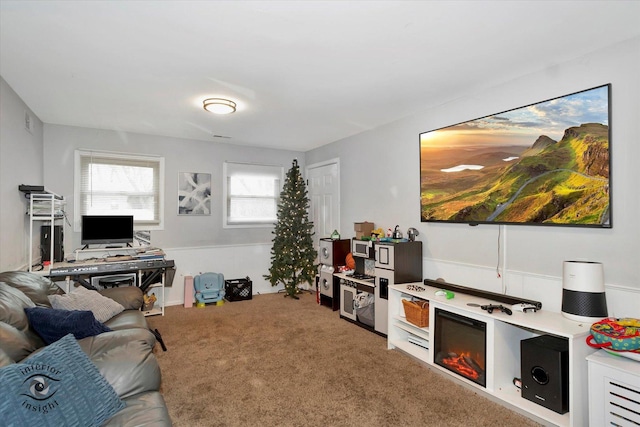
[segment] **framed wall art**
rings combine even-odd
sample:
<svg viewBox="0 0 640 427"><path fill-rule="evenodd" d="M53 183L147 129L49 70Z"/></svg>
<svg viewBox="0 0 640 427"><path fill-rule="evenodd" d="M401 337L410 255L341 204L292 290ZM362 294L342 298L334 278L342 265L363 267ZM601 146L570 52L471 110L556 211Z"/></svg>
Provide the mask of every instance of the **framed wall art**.
<svg viewBox="0 0 640 427"><path fill-rule="evenodd" d="M178 215L211 215L211 173L180 172L179 174L178 191Z"/></svg>

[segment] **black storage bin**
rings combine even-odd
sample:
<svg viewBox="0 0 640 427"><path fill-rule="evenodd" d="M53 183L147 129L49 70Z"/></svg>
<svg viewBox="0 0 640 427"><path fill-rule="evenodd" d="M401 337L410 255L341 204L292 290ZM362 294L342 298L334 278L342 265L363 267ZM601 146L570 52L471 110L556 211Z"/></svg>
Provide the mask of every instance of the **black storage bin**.
<svg viewBox="0 0 640 427"><path fill-rule="evenodd" d="M230 301L252 300L252 282L249 277L245 277L247 278L237 279L225 280L225 299Z"/></svg>

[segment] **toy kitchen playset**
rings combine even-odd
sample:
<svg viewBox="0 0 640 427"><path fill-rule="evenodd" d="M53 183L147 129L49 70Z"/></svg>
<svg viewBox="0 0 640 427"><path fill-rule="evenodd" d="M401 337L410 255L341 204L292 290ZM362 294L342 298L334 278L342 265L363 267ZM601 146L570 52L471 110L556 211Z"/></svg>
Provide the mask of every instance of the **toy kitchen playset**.
<svg viewBox="0 0 640 427"><path fill-rule="evenodd" d="M381 229L373 230L373 223L355 223L356 236L351 242L351 250L355 263L353 272L333 273L339 280L339 297L340 317L381 335L387 335L388 295L388 287L399 283L422 282L422 243L414 240L418 233L413 227L407 233L408 239L403 237L397 225L391 236L385 236Z"/></svg>
<svg viewBox="0 0 640 427"><path fill-rule="evenodd" d="M344 265L346 257L350 250L350 243L349 239L341 239L321 238L319 242L318 260L320 264L318 268L319 272L317 285L319 293L319 304L330 307L336 312L339 308L340 294L339 279L333 275L338 267Z"/></svg>

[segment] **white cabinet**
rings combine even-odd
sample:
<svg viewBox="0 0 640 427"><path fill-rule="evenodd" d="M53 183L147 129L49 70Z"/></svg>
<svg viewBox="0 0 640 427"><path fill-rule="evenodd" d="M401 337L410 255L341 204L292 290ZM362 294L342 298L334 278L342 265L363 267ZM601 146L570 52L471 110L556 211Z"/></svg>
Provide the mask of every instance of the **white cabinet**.
<svg viewBox="0 0 640 427"><path fill-rule="evenodd" d="M588 425L587 356L596 351L585 344L591 324L583 324L566 319L559 313L553 313L542 310L525 313L514 311L512 316L497 310L491 314L477 306L492 303L489 299L456 293L453 299L435 295L437 289L418 282L389 286L388 349L399 349L424 362L434 369L450 374L453 379L479 392L500 400L524 414L550 425L582 427ZM563 415L521 397L520 389L514 385L514 378L521 378L520 340L546 334L567 339L569 350L569 412ZM434 363L432 339L435 335L433 318L436 308L486 322L486 388L455 374ZM401 300L413 298L429 301L430 323L428 327L419 328L406 321ZM417 287L425 289L420 292Z"/></svg>
<svg viewBox="0 0 640 427"><path fill-rule="evenodd" d="M591 426L640 426L640 362L623 357L608 354L603 349L587 357L589 388L589 420Z"/></svg>
<svg viewBox="0 0 640 427"><path fill-rule="evenodd" d="M33 272L34 264L34 244L40 249L40 257L46 251L49 255L50 264L53 264L57 257L60 262L64 257L63 242L65 219L64 208L66 203L63 197L53 193L45 191L46 192L38 193L33 192L28 195L29 205L28 203L27 214L29 218L29 243L27 246L29 251L28 255L29 265L28 270ZM43 241L40 237L45 234L48 236L48 242ZM43 267L42 271L47 271L50 267Z"/></svg>
<svg viewBox="0 0 640 427"><path fill-rule="evenodd" d="M396 348L396 347L417 358L431 364L433 363L433 358L429 350L431 346L429 326L421 328L407 321L404 315L404 310L401 304L398 304L398 298L394 298L394 293L390 292L388 339L388 349Z"/></svg>

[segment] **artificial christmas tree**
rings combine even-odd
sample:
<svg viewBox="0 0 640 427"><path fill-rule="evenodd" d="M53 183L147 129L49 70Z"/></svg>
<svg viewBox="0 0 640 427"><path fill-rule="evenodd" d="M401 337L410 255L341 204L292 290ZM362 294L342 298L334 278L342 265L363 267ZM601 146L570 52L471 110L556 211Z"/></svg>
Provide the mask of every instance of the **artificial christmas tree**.
<svg viewBox="0 0 640 427"><path fill-rule="evenodd" d="M316 261L317 253L313 245L313 223L309 221L308 216L309 201L305 183L301 175L297 161L294 159L293 164L286 177L278 205L277 220L273 234L275 235L271 252L272 263L269 270L270 274L263 276L274 286L284 284L286 295L298 300L297 294L301 292L299 285L314 282L317 269Z"/></svg>

